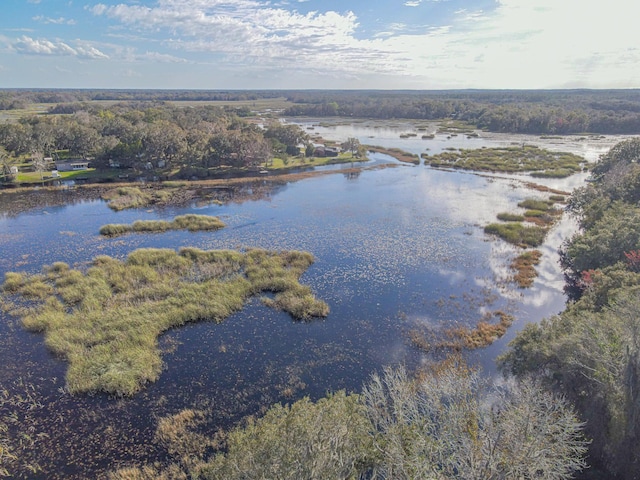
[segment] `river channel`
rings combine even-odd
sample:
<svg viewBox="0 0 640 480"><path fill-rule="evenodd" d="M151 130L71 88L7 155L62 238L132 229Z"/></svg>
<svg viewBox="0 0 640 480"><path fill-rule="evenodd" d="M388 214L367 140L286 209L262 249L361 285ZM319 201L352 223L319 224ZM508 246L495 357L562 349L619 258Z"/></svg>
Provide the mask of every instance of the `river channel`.
<svg viewBox="0 0 640 480"><path fill-rule="evenodd" d="M339 167L327 167L337 173L281 184L252 199L221 204L197 203L178 208L111 211L101 199L91 199L53 206L39 206L17 213L9 207L10 197L0 196L0 276L9 271L38 272L45 265L60 260L80 268L98 254L122 258L141 247L224 249L259 248L310 251L317 260L300 280L330 305L331 313L323 320L299 322L252 299L243 310L219 324L203 322L171 331L161 338L165 367L160 379L132 398L119 399L101 395L70 396L65 390L65 362L48 353L41 334L25 332L17 320L0 312L0 384L11 395L29 395L33 401L19 412L33 448L24 461L36 461L42 469L30 478L98 478L107 470L136 463L166 460L166 453L152 441L157 419L189 407L207 410L210 430L234 426L245 416L258 414L273 402L291 402L306 395L315 399L332 390L357 391L372 373L386 365L404 364L414 368L431 358L411 344L406 333L417 326L436 330L454 325L472 326L488 311L504 310L517 318L507 335L488 348L467 354L470 362L481 366L488 375L497 375L493 360L526 322L537 322L564 309L565 299L557 249L575 230L575 223L565 215L547 236L537 280L525 291L509 281L508 265L518 250L483 233L483 226L494 221L498 212L516 212L518 201L548 196L525 186L530 181L568 192L584 183L587 173L560 180L541 180L523 176L492 175L444 171L421 165L402 164L383 154L373 154L358 173L341 172ZM621 138L603 137L541 139L536 137L479 133L478 137L435 133L432 139L399 136L416 128L408 122L389 125L366 122L333 125L310 120L299 123L310 132L338 141L355 136L364 144L401 148L412 153L437 153L447 148L477 148L526 143L560 151L572 151L593 162ZM107 223L129 223L139 219L168 219L187 212L219 216L228 227L215 232L172 232L105 239L97 233Z"/></svg>

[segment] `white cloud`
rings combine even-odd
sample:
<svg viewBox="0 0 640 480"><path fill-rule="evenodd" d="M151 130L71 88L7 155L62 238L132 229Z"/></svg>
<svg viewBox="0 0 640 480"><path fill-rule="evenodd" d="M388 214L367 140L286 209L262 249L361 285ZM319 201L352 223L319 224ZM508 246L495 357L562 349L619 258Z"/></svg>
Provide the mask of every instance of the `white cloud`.
<svg viewBox="0 0 640 480"><path fill-rule="evenodd" d="M45 39L36 39L26 36L22 36L11 44L12 49L21 54L32 55L57 56L72 56L84 59L105 59L109 57L94 47L82 42L77 42L78 44L75 48L60 40L52 41Z"/></svg>
<svg viewBox="0 0 640 480"><path fill-rule="evenodd" d="M363 68L362 63L367 62L366 70L387 71L389 53L378 40L356 40L354 36L358 23L354 13L348 12L342 14L332 11L303 14L249 0L226 1L222 0L207 1L163 0L154 8L137 5L96 5L90 10L96 15L105 15L126 25L128 29L146 33L151 36L160 30L167 33L165 44L177 50L225 55L230 62L250 62L256 65L288 65L311 68L315 67L337 69L346 71Z"/></svg>
<svg viewBox="0 0 640 480"><path fill-rule="evenodd" d="M66 19L63 17L56 18L52 18L41 16L36 16L31 19L46 24L69 25L74 25L76 24L75 20L71 19Z"/></svg>
<svg viewBox="0 0 640 480"><path fill-rule="evenodd" d="M189 63L186 59L167 54L164 54L156 52L145 52L144 54L136 56L136 60L147 60L160 63Z"/></svg>
<svg viewBox="0 0 640 480"><path fill-rule="evenodd" d="M243 65L257 74L286 68L354 77L368 78L377 74L393 75L409 88L548 88L584 84L594 86L640 86L640 53L632 48L640 44L640 30L635 27L635 16L620 14L629 10L627 0L609 0L605 7L600 0L498 0L497 8L484 12L473 8L473 4L456 12L449 24L428 28L409 24L405 30L398 24L368 39L362 37L357 16L352 12L318 11L302 14L281 3L252 0L158 0L152 7L139 4L98 5L88 8L94 15L108 17L140 42L144 40L201 56L203 64L209 61L233 67ZM405 0L403 5L415 8L429 2L444 2L448 0ZM160 61L163 54L157 53L154 61ZM178 58L168 54L166 61Z"/></svg>

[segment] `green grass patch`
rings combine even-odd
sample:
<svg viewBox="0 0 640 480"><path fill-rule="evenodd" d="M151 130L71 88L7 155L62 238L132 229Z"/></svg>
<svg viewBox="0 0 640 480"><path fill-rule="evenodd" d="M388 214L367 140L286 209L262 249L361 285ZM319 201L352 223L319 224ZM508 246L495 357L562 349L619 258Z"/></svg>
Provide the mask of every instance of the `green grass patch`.
<svg viewBox="0 0 640 480"><path fill-rule="evenodd" d="M219 218L205 215L189 214L180 216L176 216L171 222L162 220L138 220L130 224L109 224L105 225L100 228L100 235L112 237L122 235L129 233L158 233L170 230L187 230L192 232L199 231L214 231L225 227L225 225Z"/></svg>
<svg viewBox="0 0 640 480"><path fill-rule="evenodd" d="M44 333L47 348L69 361L66 379L70 393L94 392L101 391L120 396L132 395L141 389L145 383L157 380L163 367L157 339L163 332L186 323L205 320L220 322L233 313L239 311L250 297L267 291L275 294L268 304L288 312L297 319L328 316L329 306L313 296L309 288L299 283L299 278L313 262L312 254L297 251L275 252L262 250L236 251L205 251L193 248L183 248L178 252L167 249L142 249L133 251L124 262L107 256L96 257L85 273L60 262L44 268L42 275L7 273L2 288L4 301L9 297L24 301L30 308L19 310L23 325L28 329Z"/></svg>
<svg viewBox="0 0 640 480"><path fill-rule="evenodd" d="M17 183L26 184L33 184L50 183L59 180L77 180L81 179L94 180L115 180L117 177L117 172L110 170L98 170L94 168L90 168L85 170L62 172L58 172L58 178L52 178L50 170L42 172L42 176L39 172L24 172L22 171L17 174L16 181Z"/></svg>
<svg viewBox="0 0 640 480"><path fill-rule="evenodd" d="M526 199L519 203L518 202L518 206L525 209L534 210L545 212L548 212L553 206L554 202L545 200L533 199Z"/></svg>
<svg viewBox="0 0 640 480"><path fill-rule="evenodd" d="M269 170L280 170L308 166L317 166L367 161L369 159L365 156L358 157L346 152L342 152L336 157L300 157L274 158L266 169Z"/></svg>
<svg viewBox="0 0 640 480"><path fill-rule="evenodd" d="M533 146L524 145L517 147L507 147L472 149L465 149L446 151L436 155L421 154L426 164L436 167L505 173L528 173L533 176L548 178L564 178L581 171L585 168L585 161L582 157L569 153L553 152Z"/></svg>
<svg viewBox="0 0 640 480"><path fill-rule="evenodd" d="M410 153L398 148L389 148L378 146L370 146L365 146L367 150L372 152L381 153L388 155L394 158L399 161L406 163L411 163L416 165L420 164L420 157L416 154Z"/></svg>
<svg viewBox="0 0 640 480"><path fill-rule="evenodd" d="M520 222L524 221L524 216L522 215L505 212L497 214L497 219L504 222Z"/></svg>
<svg viewBox="0 0 640 480"><path fill-rule="evenodd" d="M542 217L549 214L548 213L547 211L539 210L528 210L524 213L525 218L530 217Z"/></svg>
<svg viewBox="0 0 640 480"><path fill-rule="evenodd" d="M548 230L547 228L539 226L525 226L521 223L515 222L509 222L507 223L495 223L487 225L484 229L485 233L495 235L508 242L514 245L524 247L537 247L542 244Z"/></svg>

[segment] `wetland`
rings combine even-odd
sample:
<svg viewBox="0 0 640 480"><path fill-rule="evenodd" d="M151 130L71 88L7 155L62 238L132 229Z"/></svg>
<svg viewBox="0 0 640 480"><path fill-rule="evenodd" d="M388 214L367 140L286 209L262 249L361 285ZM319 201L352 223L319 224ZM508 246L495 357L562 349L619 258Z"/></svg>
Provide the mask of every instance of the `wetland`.
<svg viewBox="0 0 640 480"><path fill-rule="evenodd" d="M462 350L470 363L482 366L486 375L495 375L494 359L526 322L536 322L563 309L565 299L557 249L577 228L563 212L560 198L585 182L588 173L582 170L565 178L535 178L520 172L473 172L402 162L384 153L374 152L361 165L343 164L301 169L288 176L271 174L253 179L170 186L175 202L160 195L120 209L111 187L68 186L62 189L0 193L0 272L11 288L4 288L27 301L6 298L0 324L0 359L5 366L0 378L5 394L16 405L14 417L3 420L14 443L21 445L15 466L18 476L33 478L82 478L102 476L111 469L141 463L166 462L170 454L151 440L160 420L190 408L207 413L202 428L210 432L231 428L248 415L258 415L274 402L291 402L307 396L315 400L337 390L358 391L371 374L388 365L420 366L438 357L440 348L425 348L420 339L479 348ZM525 144L555 152L569 152L592 163L621 137L555 138L478 132L453 136L428 123L355 121L344 123L296 119L296 123L338 143L355 136L361 142L408 153L412 159L458 149L505 148ZM159 312L186 315L151 328L152 322L134 326L149 335L148 340L134 342L149 368L146 375L107 389L70 381L70 370L95 340L99 330L84 331L75 345L60 346L52 335L65 342L77 335L57 328L81 322L77 312L98 300L127 312L118 318L163 319ZM501 214L517 225L548 213L551 208L559 210L532 251L484 232ZM215 217L225 225L197 231L168 228L159 233L113 236L100 235L101 228L108 224L132 226L137 222L171 222L183 215ZM227 282L240 291L224 316L205 311L189 311L188 305L210 305L218 300L209 291L223 292ZM257 275L253 285L247 263L252 256L281 275L279 288ZM538 272L525 289L515 280L512 264L528 251L525 264ZM185 292L187 303L166 308L167 292L184 288L183 282L202 291L198 301ZM290 289L300 292L316 314L300 313L280 295ZM115 279L94 291L92 277L108 279L111 271L133 283L116 286ZM157 270L148 254L170 257L176 268ZM223 261L214 267L200 259L207 257ZM67 298L69 304L56 305L57 297ZM107 333L120 345L128 342ZM42 303L53 310L37 310Z"/></svg>

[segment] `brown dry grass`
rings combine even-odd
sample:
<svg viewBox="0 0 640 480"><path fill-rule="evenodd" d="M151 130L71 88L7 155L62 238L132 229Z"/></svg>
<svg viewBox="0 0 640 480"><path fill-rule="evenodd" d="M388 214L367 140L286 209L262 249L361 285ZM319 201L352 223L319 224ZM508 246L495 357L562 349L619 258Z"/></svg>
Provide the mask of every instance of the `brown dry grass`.
<svg viewBox="0 0 640 480"><path fill-rule="evenodd" d="M532 286L534 279L538 276L535 266L539 264L543 253L538 250L532 250L524 253L515 258L509 267L515 271L513 278L520 288L527 288Z"/></svg>
<svg viewBox="0 0 640 480"><path fill-rule="evenodd" d="M426 351L437 350L445 350L460 351L465 349L470 350L487 347L495 341L503 336L514 321L514 317L502 311L499 310L492 313L487 313L482 320L478 322L475 328L463 326L459 326L448 328L443 331L443 337L438 338L434 333L416 329L411 330L408 334L412 344L421 349ZM489 320L494 317L499 319L498 323L490 323Z"/></svg>

